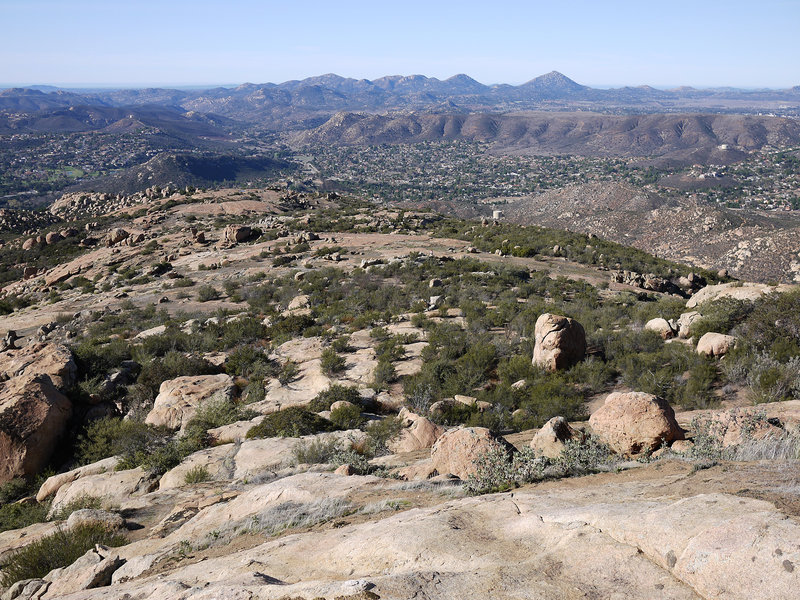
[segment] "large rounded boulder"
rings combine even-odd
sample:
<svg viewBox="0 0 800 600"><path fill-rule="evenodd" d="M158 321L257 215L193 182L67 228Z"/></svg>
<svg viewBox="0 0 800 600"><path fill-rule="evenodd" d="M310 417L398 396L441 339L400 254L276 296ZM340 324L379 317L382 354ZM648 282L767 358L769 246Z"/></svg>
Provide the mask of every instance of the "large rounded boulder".
<svg viewBox="0 0 800 600"><path fill-rule="evenodd" d="M47 465L72 413L72 406L69 400L55 388L49 376L45 375L27 375L13 378L3 384L0 390L0 482L5 482L17 477L24 477L36 474Z"/></svg>
<svg viewBox="0 0 800 600"><path fill-rule="evenodd" d="M538 318L535 325L535 344L533 356L533 364L549 371L569 368L584 359L586 352L586 340L584 328L575 320L567 317L545 313Z"/></svg>
<svg viewBox="0 0 800 600"><path fill-rule="evenodd" d="M441 475L452 474L464 480L478 473L475 461L495 447L500 447L509 453L513 452L513 447L503 437L493 435L489 429L478 427L467 427L452 430L441 435L431 449L431 460L436 471Z"/></svg>
<svg viewBox="0 0 800 600"><path fill-rule="evenodd" d="M736 343L736 337L724 334L712 332L708 332L703 335L698 342L697 347L697 353L703 355L713 357L719 357L723 356L733 349Z"/></svg>
<svg viewBox="0 0 800 600"><path fill-rule="evenodd" d="M652 331L658 334L663 339L670 339L674 337L675 333L669 321L663 318L653 318L645 324L644 329L648 331Z"/></svg>
<svg viewBox="0 0 800 600"><path fill-rule="evenodd" d="M601 408L591 415L589 423L594 433L618 454L633 455L655 450L664 444L683 438L683 432L676 420L673 410L667 401L654 395L641 392L630 392L624 393L617 392L609 394Z"/></svg>

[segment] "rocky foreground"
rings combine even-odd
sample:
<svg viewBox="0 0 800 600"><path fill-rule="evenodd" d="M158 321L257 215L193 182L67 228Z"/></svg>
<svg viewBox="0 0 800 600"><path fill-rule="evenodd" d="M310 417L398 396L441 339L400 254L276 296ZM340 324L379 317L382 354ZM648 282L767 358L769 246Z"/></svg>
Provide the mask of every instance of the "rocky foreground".
<svg viewBox="0 0 800 600"><path fill-rule="evenodd" d="M799 527L796 518L776 509L773 503L743 496L743 484L777 488L792 484L796 464L775 468L740 464L695 473L687 463L671 461L624 471L525 487L509 493L459 499L459 487L447 482L402 483L373 477L314 472L299 473L264 484L250 484L244 480L130 494L120 486L130 473L87 476L104 486L115 512L126 515L126 524L146 527L133 532L138 540L120 548L97 548L66 569L14 587L6 598L409 598L413 597L604 598L792 598L796 595ZM18 545L20 537L44 535L48 528L5 533L4 547ZM84 509L72 517L112 521L112 514Z"/></svg>
<svg viewBox="0 0 800 600"><path fill-rule="evenodd" d="M0 355L0 480L5 486L36 484L0 505L1 600L95 599L574 598L797 598L800 570L799 399L792 399L793 347L766 337L770 351L752 365L741 351L764 336L765 322L790 342L797 336L788 309L768 303L795 298L793 288L733 282L640 257L642 272L631 272L623 251L589 237L562 248L540 239L535 253L519 232L474 223L433 230L437 216L335 206L335 199L226 192L141 198L141 205L114 204L109 215L77 196L59 205L59 213L76 219L70 237L43 231L9 240L6 252L29 247L3 291L5 340ZM104 536L43 573L20 559L41 545L51 556L88 531ZM748 331L749 314L768 315ZM647 392L655 380L664 393ZM131 445L114 445L125 434Z"/></svg>

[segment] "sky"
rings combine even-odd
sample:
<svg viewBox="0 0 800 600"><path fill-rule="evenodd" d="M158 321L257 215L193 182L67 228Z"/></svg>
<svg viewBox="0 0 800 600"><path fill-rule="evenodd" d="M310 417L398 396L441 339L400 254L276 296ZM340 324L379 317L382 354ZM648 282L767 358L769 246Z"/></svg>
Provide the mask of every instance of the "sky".
<svg viewBox="0 0 800 600"><path fill-rule="evenodd" d="M598 87L633 85L713 87L717 86L786 88L800 84L800 0L720 1L597 0L580 1L390 1L210 0L0 0L0 85L117 86L176 86L279 82L333 72L348 77L373 79L386 75L422 74L442 79L463 72L483 83L520 83L555 69L580 83Z"/></svg>

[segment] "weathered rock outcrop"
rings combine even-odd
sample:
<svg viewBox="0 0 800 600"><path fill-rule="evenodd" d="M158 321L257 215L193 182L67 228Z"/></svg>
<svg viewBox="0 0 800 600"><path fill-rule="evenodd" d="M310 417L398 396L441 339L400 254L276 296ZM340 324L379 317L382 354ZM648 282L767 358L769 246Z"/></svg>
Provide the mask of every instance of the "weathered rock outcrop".
<svg viewBox="0 0 800 600"><path fill-rule="evenodd" d="M117 457L110 457L100 461L87 465L62 473L47 478L38 491L36 497L37 502L42 502L54 494L63 486L83 477L114 471L120 459Z"/></svg>
<svg viewBox="0 0 800 600"><path fill-rule="evenodd" d="M625 455L634 455L650 450L655 450L662 445L683 437L683 433L675 418L674 412L668 402L651 394L640 392L630 392L626 393L614 392L607 397L603 406L591 415L589 423L595 433L616 452Z"/></svg>
<svg viewBox="0 0 800 600"><path fill-rule="evenodd" d="M49 377L45 375L28 375L14 378L2 384L0 391L0 483L14 478L34 475L46 466L63 432L72 413L72 406L69 400L54 387Z"/></svg>
<svg viewBox="0 0 800 600"><path fill-rule="evenodd" d="M61 486L56 493L51 506L50 515L55 514L60 508L81 497L87 496L101 499L104 506L118 506L127 501L134 495L140 495L149 491L152 486L152 481L149 475L140 467L133 469L118 471L113 471L86 476Z"/></svg>
<svg viewBox="0 0 800 600"><path fill-rule="evenodd" d="M651 291L676 294L681 292L680 288L668 280L653 274L645 274L624 270L611 272L611 281L615 283L620 283L640 288Z"/></svg>
<svg viewBox="0 0 800 600"><path fill-rule="evenodd" d="M117 513L99 509L78 509L70 514L66 522L66 528L71 529L77 526L88 525L98 525L110 530L119 530L125 527L125 520Z"/></svg>
<svg viewBox="0 0 800 600"><path fill-rule="evenodd" d="M584 329L581 324L571 318L545 313L538 318L535 325L535 344L533 356L533 364L551 371L568 368L585 358L586 348L586 341Z"/></svg>
<svg viewBox="0 0 800 600"><path fill-rule="evenodd" d="M797 289L797 286L784 284L773 286L765 284L734 282L708 286L699 291L688 300L686 304L687 308L694 308L699 306L705 302L712 301L722 298L728 298L740 300L754 301L769 293L780 293Z"/></svg>
<svg viewBox="0 0 800 600"><path fill-rule="evenodd" d="M106 239L106 242L109 247L117 245L126 240L130 236L129 232L122 228L115 228L110 231Z"/></svg>
<svg viewBox="0 0 800 600"><path fill-rule="evenodd" d="M395 513L380 519L269 539L256 547L175 566L171 571L125 580L138 570L127 570L126 578L114 576L114 589L86 590L68 600L95 600L127 597L167 600L226 598L367 598L370 588L380 598L408 598L430 596L432 589L443 598L540 598L547 600L593 596L600 598L659 598L671 600L774 598L780 600L796 599L799 524L781 514L768 502L717 493L678 499L648 496L641 484L622 482L613 486L596 486L578 494L574 488L548 491L528 488L505 494L459 499L439 505ZM222 531L280 506L312 502L327 492L337 500L373 482L374 478L305 474L255 488L228 502L210 506L162 541L176 545L179 540L203 540L210 531ZM135 544L117 550L130 562L140 562L139 575L162 554L130 556L137 549Z"/></svg>
<svg viewBox="0 0 800 600"><path fill-rule="evenodd" d="M365 434L360 429L325 433L299 438L281 437L246 440L240 443L232 443L224 444L193 453L172 469L163 475L159 482L159 490L165 490L186 486L186 474L195 469L204 469L210 481L240 480L272 470L277 470L291 464L294 459L294 451L300 444L323 443L337 443L339 447L345 450L351 448L354 441L363 441Z"/></svg>
<svg viewBox="0 0 800 600"><path fill-rule="evenodd" d="M55 600L80 591L104 587L110 584L113 573L125 562L115 550L98 545L89 551L69 566L51 571L43 580L51 582L41 600Z"/></svg>
<svg viewBox="0 0 800 600"><path fill-rule="evenodd" d="M715 412L702 421L707 428L707 433L724 448L738 445L749 440L761 440L767 438L779 438L786 435L785 431L769 422L765 415L753 409L736 408L729 411Z"/></svg>
<svg viewBox="0 0 800 600"><path fill-rule="evenodd" d="M223 374L217 375L185 376L163 382L159 389L159 393L155 400L153 408L147 416L145 422L157 426L164 426L174 430L182 429L195 414L201 403L208 401L218 401L232 398L235 388L233 381L230 376Z"/></svg>
<svg viewBox="0 0 800 600"><path fill-rule="evenodd" d="M441 475L452 474L462 479L466 479L477 472L475 461L494 447L499 447L510 453L513 451L513 447L503 438L492 434L489 429L478 427L467 427L452 430L445 433L436 441L431 450L431 459L434 467Z"/></svg>
<svg viewBox="0 0 800 600"><path fill-rule="evenodd" d="M249 226L235 225L229 225L224 229L222 241L227 244L237 244L248 240L252 236L252 231Z"/></svg>
<svg viewBox="0 0 800 600"><path fill-rule="evenodd" d="M75 382L77 374L77 367L71 352L66 346L50 343L32 343L18 350L10 350L0 354L0 377L5 378L30 375L45 375L49 376L54 386L59 389L63 390L72 386Z"/></svg>

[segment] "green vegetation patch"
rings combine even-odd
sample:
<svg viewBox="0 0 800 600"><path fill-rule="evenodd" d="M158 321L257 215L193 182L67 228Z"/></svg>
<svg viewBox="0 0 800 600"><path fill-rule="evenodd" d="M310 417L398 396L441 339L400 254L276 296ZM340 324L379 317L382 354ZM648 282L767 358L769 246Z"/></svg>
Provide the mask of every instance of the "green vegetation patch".
<svg viewBox="0 0 800 600"><path fill-rule="evenodd" d="M247 439L274 437L298 437L320 433L333 431L337 428L333 423L309 411L299 407L290 407L266 416L263 421L249 430L246 435Z"/></svg>

